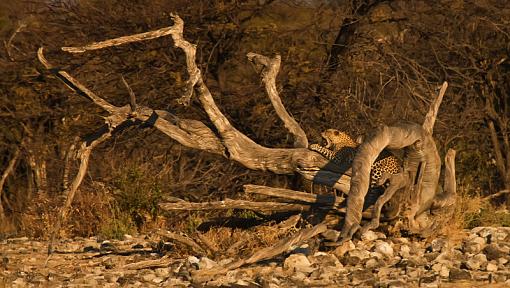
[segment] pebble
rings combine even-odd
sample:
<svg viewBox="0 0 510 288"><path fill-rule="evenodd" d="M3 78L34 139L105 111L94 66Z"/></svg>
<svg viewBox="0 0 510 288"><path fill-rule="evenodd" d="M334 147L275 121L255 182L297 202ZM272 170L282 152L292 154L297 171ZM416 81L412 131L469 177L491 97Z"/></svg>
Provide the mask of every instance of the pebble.
<svg viewBox="0 0 510 288"><path fill-rule="evenodd" d="M487 257L483 254L477 254L469 259L466 263L466 266L471 270L478 270L485 266L487 263Z"/></svg>
<svg viewBox="0 0 510 288"><path fill-rule="evenodd" d="M214 261L206 257L201 257L198 263L198 266L200 270L209 269L213 268L213 267L217 266L217 263Z"/></svg>
<svg viewBox="0 0 510 288"><path fill-rule="evenodd" d="M232 270L208 283L209 287L225 286L254 287L255 283L260 283L264 287L311 287L318 286L341 287L349 285L391 287L407 287L420 283L421 287L437 287L439 283L466 281L480 281L480 288L493 283L510 282L510 255L509 230L495 227L481 227L467 232L466 238L459 242L450 242L445 238L434 239L427 245L422 241L417 241L410 238L385 238L377 232L366 232L361 240L348 241L335 249L313 253L314 250L308 247L311 257L301 253L282 254L269 261L244 266L239 269ZM52 287L187 287L196 282L195 274L201 270L227 265L239 258L222 258L186 256L180 259L176 258L168 267L150 267L138 270L134 269L123 271L122 267L126 264L159 259L161 255L150 253L134 253L130 255L117 255L113 252L99 257L90 257L100 252L97 238L80 238L64 240L57 246L60 250L73 251L84 251L86 247L93 247L87 254L81 253L54 254L50 259L46 268L41 268L45 258L45 242L20 238L1 240L0 245L0 259L7 259L5 265L0 265L0 272L7 287L28 287L32 285ZM119 251L140 251L131 247L138 243L143 250L151 247L148 239L144 239L139 236L125 236L123 241L102 241L103 251L112 246Z"/></svg>
<svg viewBox="0 0 510 288"><path fill-rule="evenodd" d="M307 273L311 273L316 268L313 268L311 263L307 257L303 254L293 254L286 258L283 264L284 269L297 272Z"/></svg>
<svg viewBox="0 0 510 288"><path fill-rule="evenodd" d="M375 246L375 252L377 252L389 258L393 257L394 253L393 249L389 243L382 241L378 241Z"/></svg>
<svg viewBox="0 0 510 288"><path fill-rule="evenodd" d="M486 267L486 271L490 272L494 272L498 270L498 265L492 262L488 262Z"/></svg>
<svg viewBox="0 0 510 288"><path fill-rule="evenodd" d="M370 230L368 231L367 231L361 235L361 240L364 241L368 242L377 240L379 238L377 234L374 232Z"/></svg>

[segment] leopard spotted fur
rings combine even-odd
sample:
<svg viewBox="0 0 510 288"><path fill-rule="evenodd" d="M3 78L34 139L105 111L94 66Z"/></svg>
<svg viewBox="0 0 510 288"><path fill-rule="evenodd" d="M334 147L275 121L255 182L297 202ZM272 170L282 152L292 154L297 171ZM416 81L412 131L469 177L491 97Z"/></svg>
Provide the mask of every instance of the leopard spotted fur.
<svg viewBox="0 0 510 288"><path fill-rule="evenodd" d="M321 135L327 143L325 147L319 144L311 144L308 148L319 153L336 165L343 166L351 166L359 144L352 139L353 138L346 133L335 129L328 129L321 133ZM371 187L382 185L381 181L384 181L385 174L398 174L401 170L401 164L398 158L384 149L372 166L371 169Z"/></svg>

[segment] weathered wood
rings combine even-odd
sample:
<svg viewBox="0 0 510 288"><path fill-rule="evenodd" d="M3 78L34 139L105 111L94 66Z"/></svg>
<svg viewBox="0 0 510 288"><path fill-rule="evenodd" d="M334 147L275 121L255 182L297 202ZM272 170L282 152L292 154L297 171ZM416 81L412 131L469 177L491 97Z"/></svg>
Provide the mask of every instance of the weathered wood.
<svg viewBox="0 0 510 288"><path fill-rule="evenodd" d="M62 47L61 50L71 53L82 53L88 51L106 48L108 47L117 46L129 43L137 42L142 41L154 39L165 36L175 33L176 27L171 26L152 31L146 32L133 35L125 36L117 38L104 41L96 42L80 47Z"/></svg>
<svg viewBox="0 0 510 288"><path fill-rule="evenodd" d="M371 166L384 148L394 149L407 149L403 173L409 173L410 180L405 188L410 195L409 207L407 207L406 215L409 221L410 230L419 232L420 226L414 219L421 214L430 209L436 196L441 166L441 163L434 140L431 135L439 107L447 87L447 82L444 82L439 93L432 103L422 126L412 123L399 123L395 125L378 127L360 146L352 164L352 172L351 185L347 202L347 208L345 222L341 233L342 241L349 240L360 227L364 199L368 191L369 186ZM390 197L381 198L387 201ZM416 186L414 180L418 176ZM390 189L391 194L396 192ZM417 170L420 175L415 175Z"/></svg>
<svg viewBox="0 0 510 288"><path fill-rule="evenodd" d="M421 193L414 195L416 191L414 187L409 193L416 198L412 201L408 218L412 223L416 215L421 213L429 208L436 193L439 176L441 162L432 136L426 132L422 126L414 123L399 123L392 126L385 126L381 127L359 146L358 151L352 165L353 175L347 203L347 210L345 223L342 232L342 236L343 240L350 239L359 227L359 224L361 220L363 203L369 187L371 167L381 151L386 148L395 149L400 149L408 146L407 160L404 161L404 173L408 173L406 163L412 167L418 167L420 162L425 163L422 175L423 179L419 189L421 189Z"/></svg>
<svg viewBox="0 0 510 288"><path fill-rule="evenodd" d="M248 184L243 186L245 192L248 193L257 194L275 197L298 201L307 202L307 203L337 205L341 204L343 199L342 198L338 198L334 195L319 195L298 191L282 188L277 188L265 186L256 185L252 185Z"/></svg>
<svg viewBox="0 0 510 288"><path fill-rule="evenodd" d="M53 251L53 244L59 233L61 228L62 223L66 220L69 213L72 202L77 191L87 171L89 160L90 155L93 149L98 145L103 142L111 136L111 130L107 130L106 132L102 133L100 132L99 136L92 139L87 140L82 143L79 151L78 152L78 156L80 159L80 163L78 171L71 184L71 186L66 189L65 194L66 199L63 205L59 210L57 221L53 227L53 229L51 232L49 241L48 246L48 255L51 255ZM47 261L49 260L49 256Z"/></svg>
<svg viewBox="0 0 510 288"><path fill-rule="evenodd" d="M426 114L424 122L422 126L429 134L433 134L433 129L437 116L438 110L442 101L444 95L447 89L448 85L449 84L445 81L442 85L440 90L437 96L432 103L427 114Z"/></svg>
<svg viewBox="0 0 510 288"><path fill-rule="evenodd" d="M308 147L308 140L304 131L294 118L288 113L279 96L276 86L276 77L279 71L281 60L281 56L277 55L273 58L271 58L251 52L247 54L247 59L257 65L262 65L263 67L261 72L262 80L265 86L267 94L279 118L283 121L285 126L294 137L294 148L304 148Z"/></svg>
<svg viewBox="0 0 510 288"><path fill-rule="evenodd" d="M5 215L5 214L2 202L2 197L3 187L8 176L14 171L14 168L20 154L20 147L17 147L14 152L9 162L0 179L0 223L4 223Z"/></svg>
<svg viewBox="0 0 510 288"><path fill-rule="evenodd" d="M488 200L493 199L506 194L510 194L510 190L509 190L503 189L505 190L498 191L498 192L487 196L482 198L482 200Z"/></svg>
<svg viewBox="0 0 510 288"><path fill-rule="evenodd" d="M270 259L295 247L300 245L303 242L327 230L326 224L321 223L310 228L303 229L292 236L281 240L274 245L260 250L252 254L250 257L232 262L224 266L216 267L211 269L194 271L193 275L193 279L200 282L208 280L216 275L226 273L230 270L236 269L247 264L252 264L263 260Z"/></svg>
<svg viewBox="0 0 510 288"><path fill-rule="evenodd" d="M171 113L139 106L134 116L138 120L150 122L154 127L185 146L198 149L225 156L229 154L229 159L238 162L248 168L255 170L267 170L279 174L291 174L312 169L318 169L326 165L327 161L320 155L305 148L290 149L278 148L269 148L259 145L234 128L216 105L210 92L203 80L195 61L196 47L184 39L182 34L184 22L177 15L171 15L175 25L168 28L165 33L160 33L158 37L168 35L172 36L175 46L183 50L185 54L189 77L186 92L179 100L183 103L189 102L192 92L196 91L201 104L220 134L220 139L204 124L194 120L180 119L174 116L171 122L160 117L162 114L166 116ZM55 75L73 89L110 113L124 117L133 116L129 106L116 107L94 93L66 72L52 70L57 74ZM130 38L126 36L110 40L102 41L100 45L96 43L86 46L97 49L148 39L144 37ZM42 47L38 53L39 61L48 69L54 69L44 57ZM83 50L83 46L74 52ZM123 41L129 38L131 41Z"/></svg>
<svg viewBox="0 0 510 288"><path fill-rule="evenodd" d="M156 234L162 237L176 241L185 245L189 247L194 251L201 254L205 253L205 249L203 248L190 238L179 234L164 230L157 230Z"/></svg>
<svg viewBox="0 0 510 288"><path fill-rule="evenodd" d="M235 200L227 199L223 201L206 202L196 203L188 202L166 203L160 203L159 206L162 210L171 211L203 210L215 210L238 209L243 209L264 212L274 212L297 211L307 211L310 209L310 205L297 204L270 202L256 202L244 200Z"/></svg>

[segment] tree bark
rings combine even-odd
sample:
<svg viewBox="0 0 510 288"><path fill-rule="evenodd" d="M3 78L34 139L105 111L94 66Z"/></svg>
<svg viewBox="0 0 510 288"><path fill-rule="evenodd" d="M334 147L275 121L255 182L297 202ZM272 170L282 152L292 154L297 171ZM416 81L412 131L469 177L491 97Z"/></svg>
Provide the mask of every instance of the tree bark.
<svg viewBox="0 0 510 288"><path fill-rule="evenodd" d="M6 217L3 205L2 203L3 189L5 182L10 174L14 171L15 165L19 157L20 153L20 147L17 147L9 162L0 179L0 224L1 222L3 226L4 225L5 217Z"/></svg>

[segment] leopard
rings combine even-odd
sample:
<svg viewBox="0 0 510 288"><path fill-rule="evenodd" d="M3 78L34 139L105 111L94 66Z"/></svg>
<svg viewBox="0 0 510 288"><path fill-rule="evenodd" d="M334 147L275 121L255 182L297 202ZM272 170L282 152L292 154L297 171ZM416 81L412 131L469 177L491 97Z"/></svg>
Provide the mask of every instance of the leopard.
<svg viewBox="0 0 510 288"><path fill-rule="evenodd" d="M344 167L351 166L357 151L359 144L348 134L346 132L335 129L327 129L321 133L322 138L327 142L325 146L318 144L310 144L309 149L317 152L335 164ZM385 185L389 176L400 173L402 165L399 159L389 151L385 150L384 149L371 167L370 186L372 188Z"/></svg>

